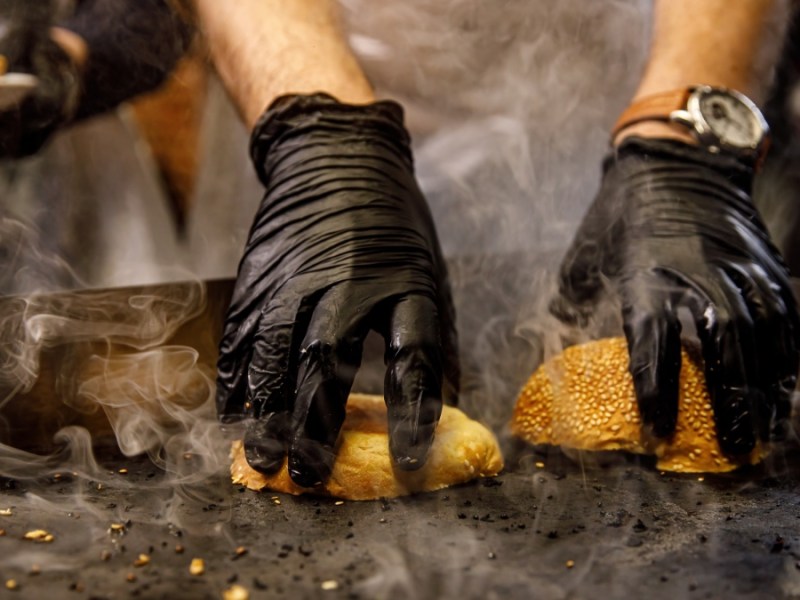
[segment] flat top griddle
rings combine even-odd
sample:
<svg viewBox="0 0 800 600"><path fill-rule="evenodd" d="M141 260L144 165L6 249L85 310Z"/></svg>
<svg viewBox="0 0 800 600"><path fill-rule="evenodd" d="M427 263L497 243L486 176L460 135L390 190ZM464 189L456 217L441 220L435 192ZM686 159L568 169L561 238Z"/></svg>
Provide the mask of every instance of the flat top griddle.
<svg viewBox="0 0 800 600"><path fill-rule="evenodd" d="M658 473L647 460L612 454L568 458L560 450L513 446L507 453L509 470L500 477L412 498L361 503L250 492L231 485L222 477L174 495L157 484L164 475L145 458L129 459L110 454L100 458L110 480L103 486L66 474L23 482L4 479L0 508L12 508L12 516L0 516L0 577L18 581L17 596L0 587L0 596L35 598L222 598L222 591L236 583L250 590L250 598L601 598L637 597L666 598L792 598L800 594L800 449L790 442L766 464L735 475L699 477ZM20 539L26 531L40 528L54 534L54 541L43 545ZM199 577L189 573L191 558L203 558L206 571ZM151 557L147 566L133 566L140 552ZM28 574L34 562L42 567L39 575ZM110 530L110 523L122 524L123 532Z"/></svg>

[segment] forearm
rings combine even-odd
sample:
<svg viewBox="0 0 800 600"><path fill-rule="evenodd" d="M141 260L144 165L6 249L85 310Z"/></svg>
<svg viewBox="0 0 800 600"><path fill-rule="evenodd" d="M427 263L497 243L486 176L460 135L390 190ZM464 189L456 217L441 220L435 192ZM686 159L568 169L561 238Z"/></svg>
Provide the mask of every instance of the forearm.
<svg viewBox="0 0 800 600"><path fill-rule="evenodd" d="M358 104L374 101L374 92L339 30L333 0L238 0L231 2L216 0L192 0L200 29L205 35L213 63L248 127L252 127L271 101L283 94L325 92L344 102Z"/></svg>
<svg viewBox="0 0 800 600"><path fill-rule="evenodd" d="M165 79L187 47L190 37L189 28L169 6L167 0L87 0L81 2L75 16L54 30L52 35L80 65L83 59L83 90L77 118L84 118L110 109L130 98L155 88ZM73 32L84 45L72 38L66 32Z"/></svg>
<svg viewBox="0 0 800 600"><path fill-rule="evenodd" d="M648 63L633 100L698 84L726 87L740 91L758 103L762 103L766 97L774 68L778 60L791 10L789 0L749 0L732 2L728 0L657 0L654 11L654 33ZM618 140L631 134L678 138L687 141L693 140L684 130L666 123L649 122L642 123L625 130Z"/></svg>

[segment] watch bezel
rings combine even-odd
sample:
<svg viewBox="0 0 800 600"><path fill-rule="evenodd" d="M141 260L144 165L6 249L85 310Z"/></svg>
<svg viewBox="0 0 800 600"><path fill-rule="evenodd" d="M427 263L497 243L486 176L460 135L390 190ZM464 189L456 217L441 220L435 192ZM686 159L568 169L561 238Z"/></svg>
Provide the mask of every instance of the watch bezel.
<svg viewBox="0 0 800 600"><path fill-rule="evenodd" d="M736 154L757 154L764 144L769 132L769 127L763 115L755 103L742 93L728 88L703 85L692 88L686 104L685 115L679 114L673 115L673 120L688 124L692 127L699 142L713 152L724 152ZM755 119L760 131L758 138L752 145L737 145L726 142L715 132L703 113L702 106L702 100L707 96L712 94L717 95L721 94L726 95L745 107Z"/></svg>

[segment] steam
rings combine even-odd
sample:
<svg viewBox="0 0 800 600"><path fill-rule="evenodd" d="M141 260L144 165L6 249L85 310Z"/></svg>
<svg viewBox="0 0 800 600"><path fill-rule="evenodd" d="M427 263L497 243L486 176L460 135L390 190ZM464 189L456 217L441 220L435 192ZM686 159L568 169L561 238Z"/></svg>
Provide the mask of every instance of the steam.
<svg viewBox="0 0 800 600"><path fill-rule="evenodd" d="M4 342L0 361L4 366L2 378L3 408L8 432L27 430L27 446L43 442L56 450L43 456L0 443L0 476L33 483L56 474L69 474L74 492L70 500L76 512L107 521L97 510L87 510L86 496L103 486L134 490L126 478L100 468L93 448L106 432L113 435L116 447L127 457L146 453L163 474L151 481L135 483L142 505L151 505L162 521L192 527L184 506L207 503L218 496L212 481L227 470L227 442L217 424L214 403L214 343L201 343L214 333L192 324L208 308L205 286L197 280L179 284L110 290L37 294L4 299L0 331ZM44 423L54 427L69 408L81 424L60 428L52 442L36 439L36 429ZM165 343L178 335L195 335L200 347L213 349L202 358L195 347ZM30 493L27 504L46 500ZM97 524L101 536L108 525Z"/></svg>
<svg viewBox="0 0 800 600"><path fill-rule="evenodd" d="M100 485L136 493L138 513L117 518L140 518L166 526L202 528L189 508L230 496L226 437L213 416L214 364L196 348L177 337L207 310L216 311L198 278L233 275L261 192L246 156L246 134L218 87L211 90L206 124L206 161L183 245L177 240L157 186L124 121L116 117L87 124L56 142L47 155L22 167L10 188L4 180L1 199L15 209L0 217L0 311L0 408L36 423L50 408L66 406L92 426L69 425L58 432L55 451L40 455L0 443L0 475L31 484L19 516L35 523L37 512L83 515L79 525L64 524L77 535L51 568L75 568L85 564L93 543L107 536L108 513L89 501ZM547 311L558 263L598 185L608 129L631 95L645 59L651 8L649 0L474 1L458 0L387 2L341 0L351 42L379 93L402 101L414 139L417 174L429 200L449 264L458 314L464 377L461 407L503 435L519 388L540 361L560 351L566 331ZM495 585L485 546L468 527L423 555L415 554L413 526L404 540L375 547L374 558L380 568L358 588L366 597L391 597L426 586L448 597L490 595ZM123 475L108 472L94 453L100 433L109 433L124 456L146 455L162 471L157 478L132 485ZM551 520L564 512L553 479L530 478L529 503L518 509ZM379 392L383 379L382 348L376 347L366 358L360 384ZM34 484L57 474L69 474L72 493L56 499ZM187 284L78 294L71 289L180 280ZM566 584L543 576L536 591L543 597L566 598L573 594ZM640 502L641 485L621 480L621 502L632 514ZM38 548L3 561L24 568L50 551ZM529 591L530 578L507 573L507 589L520 595ZM37 379L52 375L57 396L39 395ZM603 547L588 549L580 568L588 570ZM705 523L711 526L716 507L704 507ZM435 567L424 563L432 555L448 558ZM225 540L232 536L220 525L212 533ZM2 433L14 433L21 425L8 421ZM475 570L466 579L460 569L472 565ZM689 504L692 492L688 485L682 500ZM546 549L532 542L531 554Z"/></svg>

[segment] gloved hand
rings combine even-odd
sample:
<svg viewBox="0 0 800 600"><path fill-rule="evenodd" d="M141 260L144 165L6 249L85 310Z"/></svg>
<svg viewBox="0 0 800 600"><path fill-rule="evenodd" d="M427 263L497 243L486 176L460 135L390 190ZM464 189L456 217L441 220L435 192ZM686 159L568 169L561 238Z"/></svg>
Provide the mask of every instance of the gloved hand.
<svg viewBox="0 0 800 600"><path fill-rule="evenodd" d="M772 422L788 417L798 364L798 315L785 266L750 199L753 169L733 158L711 154L704 149L673 141L629 138L607 159L602 187L581 225L563 263L560 276L560 297L553 305L560 316L585 317L607 281L621 300L624 326L630 353L630 367L642 417L658 436L668 436L674 431L677 417L681 327L677 313L680 307L688 308L697 327L721 448L730 455L750 452L757 438L768 438Z"/></svg>
<svg viewBox="0 0 800 600"><path fill-rule="evenodd" d="M429 210L413 176L413 164L400 106L387 101L361 106L341 104L328 95L318 94L278 98L256 126L251 141L251 157L267 190L250 233L223 336L218 365L217 405L222 420L250 417L244 441L246 458L252 467L269 474L280 467L288 451L289 473L296 483L310 488L328 478L335 456L335 445L345 414L345 404L362 355L363 339L372 328L387 340L385 394L388 412L391 453L398 467L411 471L424 463L442 407L443 371L453 387L458 381L454 316L445 267Z"/></svg>
<svg viewBox="0 0 800 600"><path fill-rule="evenodd" d="M80 97L80 74L78 68L64 50L50 38L49 28L44 23L29 27L21 26L7 28L0 37L0 54L5 58L8 72L32 74L38 78L38 87L18 104L0 109L0 158L20 158L36 153L57 128L71 119L77 110Z"/></svg>

